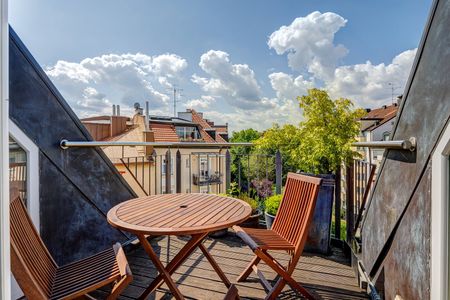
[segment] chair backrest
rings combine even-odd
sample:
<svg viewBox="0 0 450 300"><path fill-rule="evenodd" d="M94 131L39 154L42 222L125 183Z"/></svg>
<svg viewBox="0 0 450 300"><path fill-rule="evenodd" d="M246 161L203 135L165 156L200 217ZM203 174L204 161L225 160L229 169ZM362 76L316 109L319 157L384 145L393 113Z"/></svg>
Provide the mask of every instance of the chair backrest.
<svg viewBox="0 0 450 300"><path fill-rule="evenodd" d="M294 245L296 249L303 248L307 235L307 231L313 215L319 189L322 179L310 176L292 173L288 173L287 180L283 196L276 216L272 228L276 232Z"/></svg>
<svg viewBox="0 0 450 300"><path fill-rule="evenodd" d="M55 273L58 266L49 253L32 222L20 197L15 197L10 203L10 224L11 246L11 269L14 276L25 295L29 299L48 299L50 295Z"/></svg>

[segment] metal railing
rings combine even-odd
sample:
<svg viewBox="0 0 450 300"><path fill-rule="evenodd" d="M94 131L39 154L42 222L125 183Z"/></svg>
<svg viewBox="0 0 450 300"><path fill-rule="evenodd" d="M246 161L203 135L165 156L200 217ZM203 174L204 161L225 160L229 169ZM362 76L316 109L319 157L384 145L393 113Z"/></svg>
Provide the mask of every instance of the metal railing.
<svg viewBox="0 0 450 300"><path fill-rule="evenodd" d="M352 145L356 147L364 147L375 148L404 150L415 151L417 145L416 138L412 137L407 140L403 140L381 141L358 142L353 143Z"/></svg>

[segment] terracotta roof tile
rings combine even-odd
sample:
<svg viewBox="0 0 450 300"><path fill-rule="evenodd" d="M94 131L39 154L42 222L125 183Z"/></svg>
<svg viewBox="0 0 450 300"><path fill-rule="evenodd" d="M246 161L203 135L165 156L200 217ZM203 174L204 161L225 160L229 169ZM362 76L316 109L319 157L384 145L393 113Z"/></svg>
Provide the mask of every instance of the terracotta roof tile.
<svg viewBox="0 0 450 300"><path fill-rule="evenodd" d="M179 142L180 140L175 130L175 128L172 124L152 123L151 122L150 127L150 128L154 133L155 142Z"/></svg>

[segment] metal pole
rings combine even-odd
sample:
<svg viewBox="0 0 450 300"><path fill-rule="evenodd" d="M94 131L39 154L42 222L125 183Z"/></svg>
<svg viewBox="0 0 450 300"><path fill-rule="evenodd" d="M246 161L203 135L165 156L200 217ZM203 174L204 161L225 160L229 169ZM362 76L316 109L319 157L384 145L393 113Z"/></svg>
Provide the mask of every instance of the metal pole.
<svg viewBox="0 0 450 300"><path fill-rule="evenodd" d="M151 146L155 147L168 148L185 147L190 148L221 147L225 147L242 146L249 147L253 146L253 143L209 143L175 142L140 142L118 141L69 141L63 138L60 142L60 147L63 149L67 149L71 147L100 147L123 146L128 146L132 147L139 146Z"/></svg>
<svg viewBox="0 0 450 300"><path fill-rule="evenodd" d="M231 156L229 150L227 149L225 156L225 161L226 185L226 192L229 191L231 182Z"/></svg>
<svg viewBox="0 0 450 300"><path fill-rule="evenodd" d="M166 169L165 171L166 175L165 179L166 185L166 194L170 194L171 192L171 167L172 169L171 162L171 152L169 148L166 153Z"/></svg>
<svg viewBox="0 0 450 300"><path fill-rule="evenodd" d="M346 202L347 200L346 207L346 219L347 223L346 234L347 235L346 239L349 245L352 245L352 238L354 223L354 164L355 163L351 162L346 171L347 179L346 177L347 185L347 197Z"/></svg>
<svg viewBox="0 0 450 300"><path fill-rule="evenodd" d="M176 155L176 193L181 193L181 154L179 150L177 150Z"/></svg>
<svg viewBox="0 0 450 300"><path fill-rule="evenodd" d="M341 212L340 214L341 208L341 167L339 166L336 171L335 178L335 238L337 239L341 239L340 233L341 227Z"/></svg>
<svg viewBox="0 0 450 300"><path fill-rule="evenodd" d="M192 156L190 152L189 157L189 193L192 193Z"/></svg>
<svg viewBox="0 0 450 300"><path fill-rule="evenodd" d="M282 159L281 154L279 150L278 149L275 155L275 170L276 180L275 178L276 184L276 194L281 194L282 184Z"/></svg>

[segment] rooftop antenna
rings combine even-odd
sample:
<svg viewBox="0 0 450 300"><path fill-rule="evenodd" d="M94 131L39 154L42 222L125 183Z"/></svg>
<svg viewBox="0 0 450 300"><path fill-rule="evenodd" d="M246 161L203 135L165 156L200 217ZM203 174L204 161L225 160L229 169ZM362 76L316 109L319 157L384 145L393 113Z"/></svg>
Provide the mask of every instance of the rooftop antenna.
<svg viewBox="0 0 450 300"><path fill-rule="evenodd" d="M170 91L173 92L173 99L174 117L178 116L176 114L176 105L178 101L177 97L181 95L180 92L181 92L184 90L180 88L179 89L175 83L174 86L173 84L171 89L170 87Z"/></svg>
<svg viewBox="0 0 450 300"><path fill-rule="evenodd" d="M391 82L389 82L388 85L390 86L391 92L391 103L394 104L394 94L395 90L399 89L400 88L396 86Z"/></svg>

